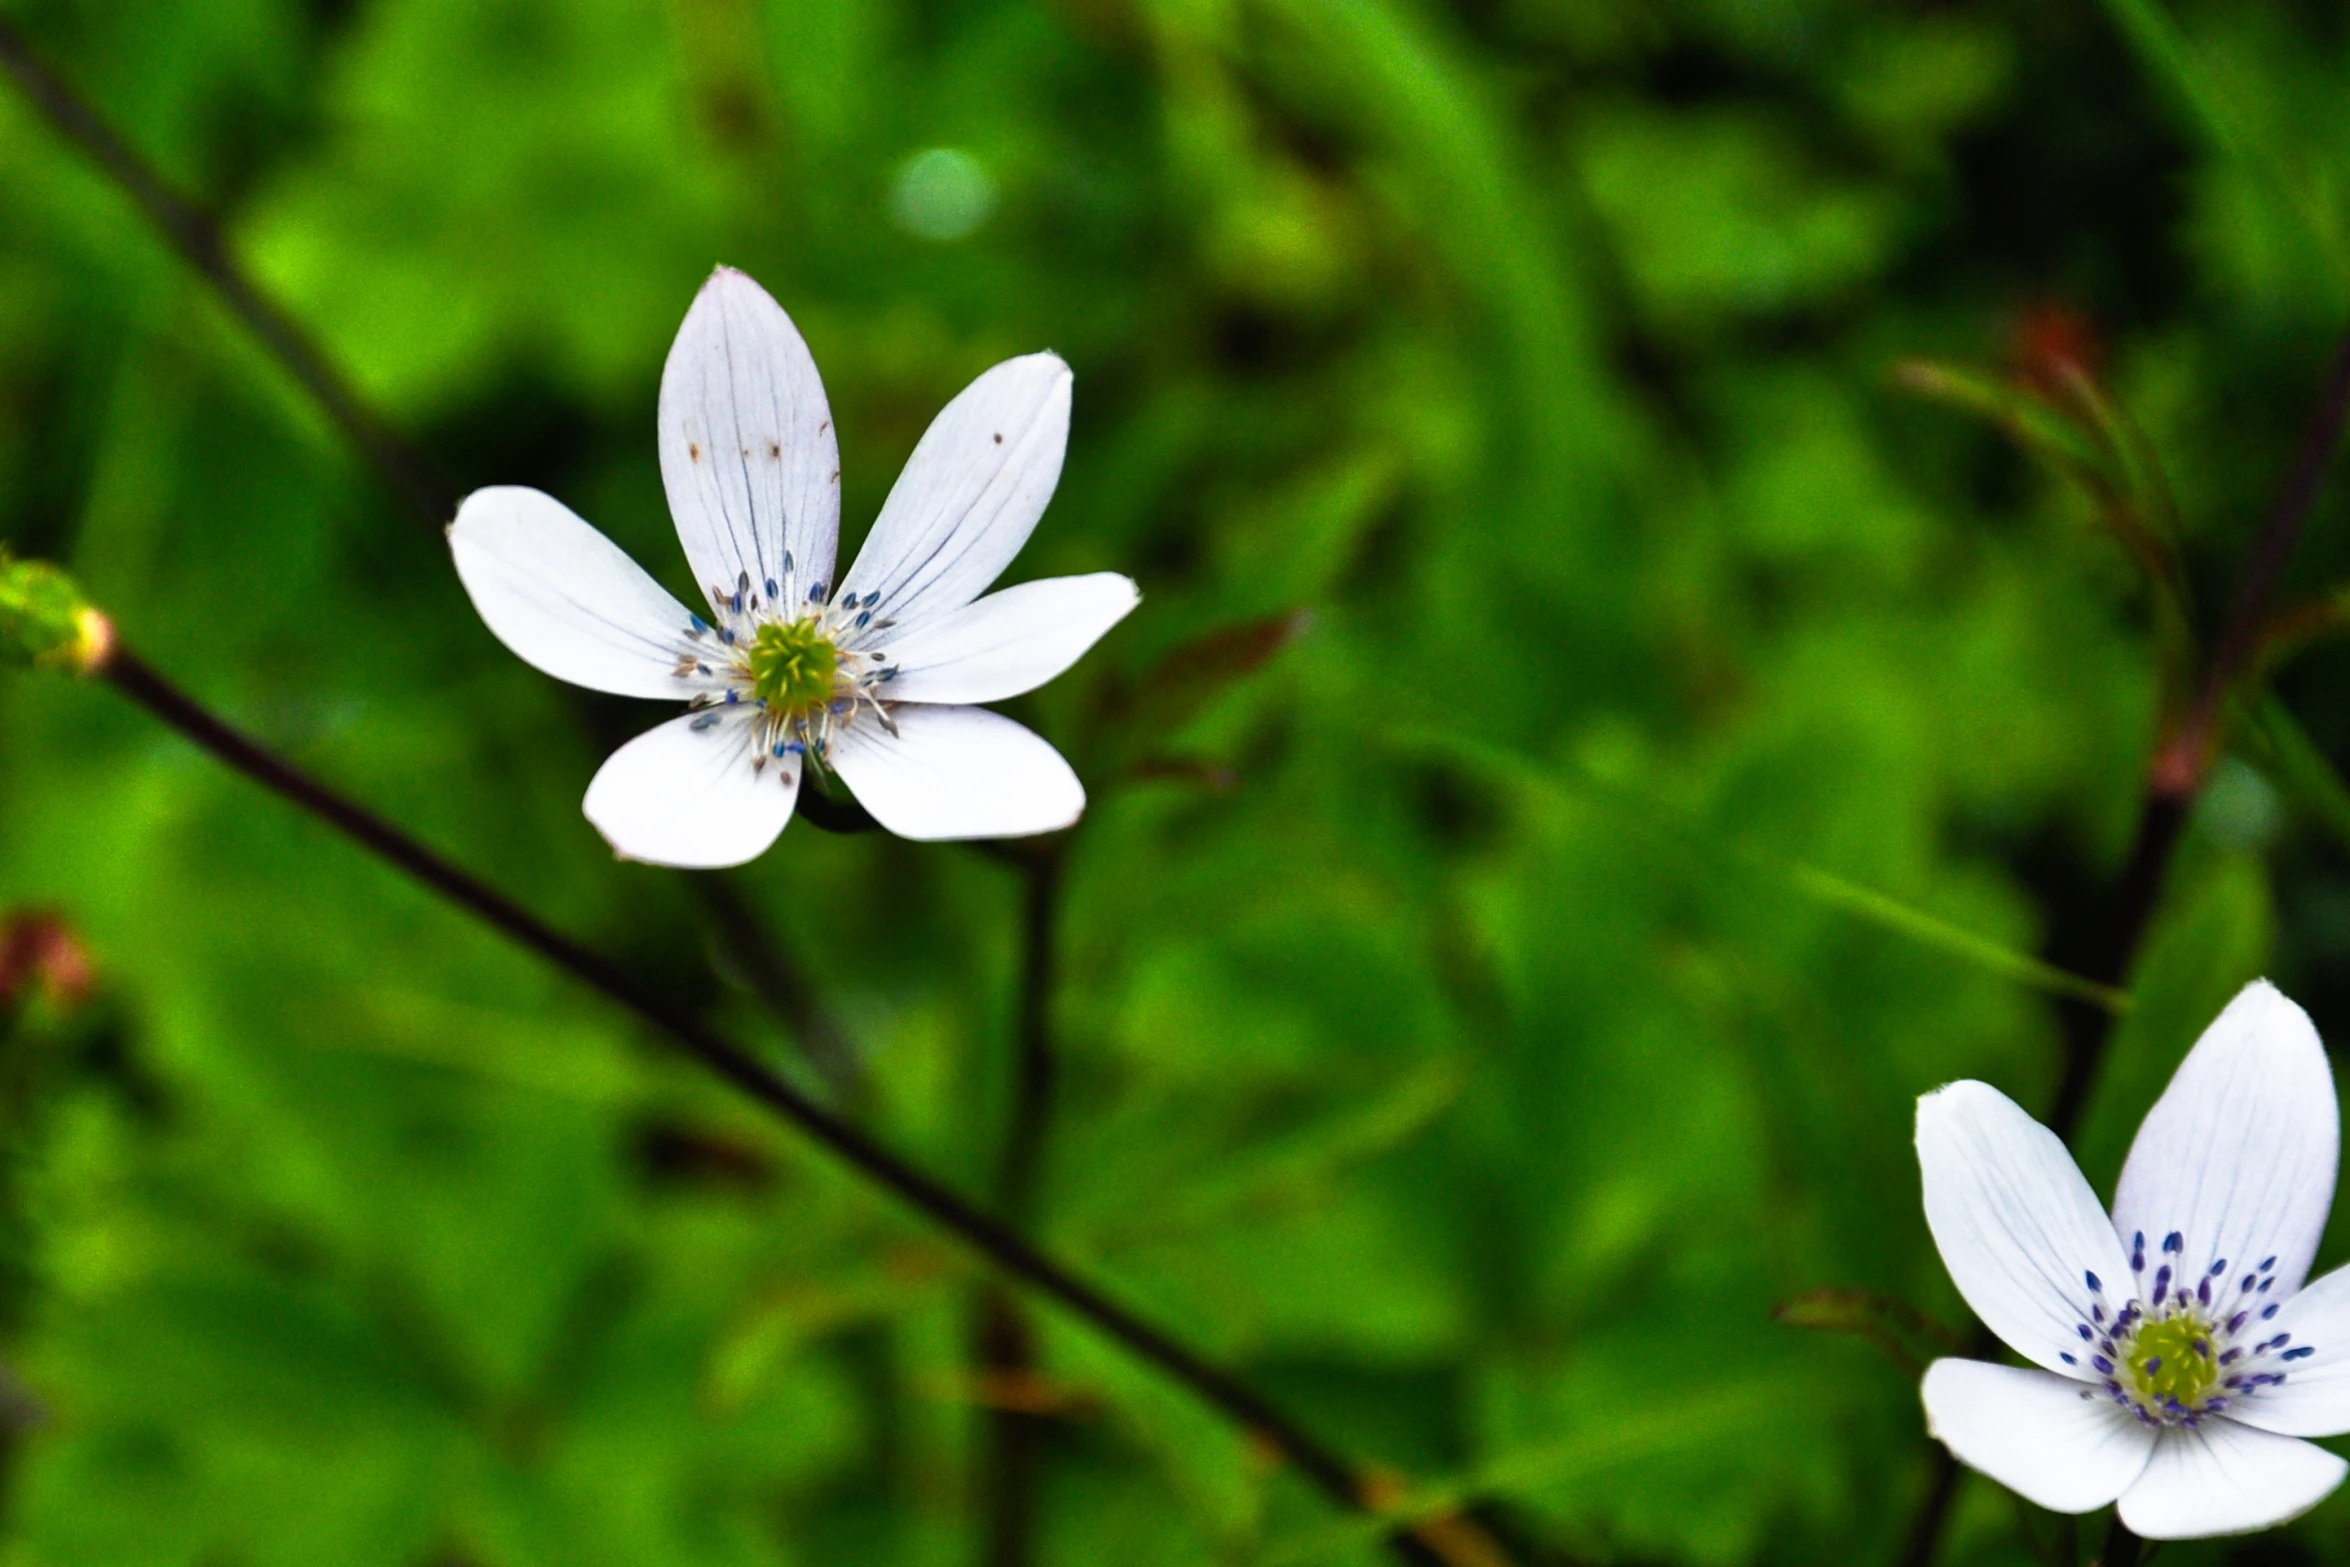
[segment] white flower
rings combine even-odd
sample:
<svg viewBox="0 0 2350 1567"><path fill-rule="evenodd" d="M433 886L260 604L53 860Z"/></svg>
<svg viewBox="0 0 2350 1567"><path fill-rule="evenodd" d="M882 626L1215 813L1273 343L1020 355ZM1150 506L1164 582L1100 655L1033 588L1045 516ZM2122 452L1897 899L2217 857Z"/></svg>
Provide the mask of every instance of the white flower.
<svg viewBox="0 0 2350 1567"><path fill-rule="evenodd" d="M2180 1539L2258 1530L2293 1518L2333 1491L2350 1465L2301 1438L2350 1432L2350 1268L2301 1288L2332 1204L2340 1125L2327 1057L2305 1013L2264 981L2246 988L2204 1033L2140 1128L2119 1180L2110 1223L2061 1141L2002 1094L1981 1082L1957 1082L1920 1099L1916 1130L1928 1223L1954 1282L1978 1317L2038 1371L1946 1358L1929 1367L1922 1389L1930 1430L1966 1463L2048 1509L2079 1514L2118 1500L2121 1520L2144 1539Z"/></svg>
<svg viewBox="0 0 2350 1567"><path fill-rule="evenodd" d="M975 705L1024 693L1059 675L1136 605L1135 584L1115 573L1035 581L979 598L1021 549L1055 490L1066 444L1072 375L1058 356L1043 352L996 365L953 399L918 443L852 568L834 581L839 524L839 454L823 387L806 345L782 309L748 276L720 268L695 299L665 364L658 409L661 470L673 519L708 610L690 613L605 537L552 498L527 488L488 488L467 497L448 533L458 571L483 621L520 657L548 674L601 692L687 701L693 710L620 748L589 784L584 813L623 857L686 868L736 865L763 853L788 823L806 765L835 773L883 826L907 838L948 839L1029 835L1071 825L1084 807L1084 789L1060 754L1027 728Z"/></svg>

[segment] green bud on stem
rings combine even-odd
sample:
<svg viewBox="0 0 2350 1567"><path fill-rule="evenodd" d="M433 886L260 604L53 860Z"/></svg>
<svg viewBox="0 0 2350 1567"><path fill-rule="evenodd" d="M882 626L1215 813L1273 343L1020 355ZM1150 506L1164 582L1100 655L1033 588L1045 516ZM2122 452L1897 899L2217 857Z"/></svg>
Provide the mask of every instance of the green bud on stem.
<svg viewBox="0 0 2350 1567"><path fill-rule="evenodd" d="M15 559L0 548L0 663L67 669L88 675L104 667L116 645L111 621L87 601L77 583L58 568L44 562Z"/></svg>

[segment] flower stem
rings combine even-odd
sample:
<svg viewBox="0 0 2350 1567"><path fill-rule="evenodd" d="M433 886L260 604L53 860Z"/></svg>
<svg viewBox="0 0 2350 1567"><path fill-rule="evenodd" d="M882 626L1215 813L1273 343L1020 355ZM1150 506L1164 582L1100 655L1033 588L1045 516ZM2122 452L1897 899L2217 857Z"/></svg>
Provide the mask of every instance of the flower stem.
<svg viewBox="0 0 2350 1567"><path fill-rule="evenodd" d="M1051 1009L1059 971L1059 923L1067 837L1039 840L1024 869L1023 925L1024 939L1018 1015L1018 1058L1013 1110L997 1174L998 1200L1005 1212L1023 1219L1033 1211L1058 1072L1058 1055L1052 1032Z"/></svg>
<svg viewBox="0 0 2350 1567"><path fill-rule="evenodd" d="M2117 1508L2111 1519L2105 1539L2091 1567L2137 1567L2141 1563L2144 1544L2123 1522Z"/></svg>
<svg viewBox="0 0 2350 1567"><path fill-rule="evenodd" d="M2142 806L2131 850L2114 888L2099 950L2092 954L2088 976L2101 984L2124 990L2159 905L2168 870L2190 814L2193 798L2150 785ZM2118 1020L2115 1013L2071 997L2059 997L2057 1006L2064 1044L2064 1068L2046 1124L2069 1144L2078 1126Z"/></svg>
<svg viewBox="0 0 2350 1567"><path fill-rule="evenodd" d="M702 905L710 932L728 961L760 1001L783 1022L793 1040L832 1093L835 1105L847 1105L861 1088L861 1074L854 1048L830 1010L817 998L815 991L739 878L728 872L686 877L688 887Z"/></svg>
<svg viewBox="0 0 2350 1567"><path fill-rule="evenodd" d="M208 711L117 641L107 661L92 672L223 762L340 831L361 846L662 1031L688 1056L807 1135L862 1176L952 1233L1004 1274L1040 1292L1171 1377L1287 1456L1324 1493L1348 1509L1374 1512L1367 1476L1248 1384L1170 1337L1043 1253L1018 1231L932 1179L808 1096L692 1014L375 815L311 779ZM1400 1559L1424 1566L1442 1559L1414 1533L1398 1532L1387 1542Z"/></svg>
<svg viewBox="0 0 2350 1567"><path fill-rule="evenodd" d="M2197 696L2156 757L2151 788L2191 799L2218 755L2225 715L2240 679L2249 672L2270 622L2273 604L2286 569L2311 516L2350 415L2350 333L2336 350L2322 396L2305 430L2297 457L2247 565L2227 622L2214 649Z"/></svg>
<svg viewBox="0 0 2350 1567"><path fill-rule="evenodd" d="M1013 1224L1031 1225L1059 1067L1050 1014L1058 976L1061 894L1068 836L1040 839L1022 860L1023 940L1017 1019L1017 1054L1012 1111L996 1174L996 1206ZM982 1560L989 1567L1024 1567L1032 1560L1047 1414L1028 1400L1001 1395L992 1401L975 1478L984 1518ZM1034 1386L1038 1375L1034 1329L1011 1294L991 1282L980 1297L976 1357L984 1384L1005 1395L1024 1385Z"/></svg>

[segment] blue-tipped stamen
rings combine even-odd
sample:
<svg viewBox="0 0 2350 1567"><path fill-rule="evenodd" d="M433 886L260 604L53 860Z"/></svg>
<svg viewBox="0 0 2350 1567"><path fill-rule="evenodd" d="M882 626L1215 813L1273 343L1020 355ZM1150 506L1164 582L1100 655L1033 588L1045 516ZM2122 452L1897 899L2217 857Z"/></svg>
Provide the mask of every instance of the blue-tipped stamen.
<svg viewBox="0 0 2350 1567"><path fill-rule="evenodd" d="M2089 1321L2076 1323L2076 1331L2097 1349L2087 1358L2107 1394L2151 1428L2172 1425L2195 1429L2200 1421L2282 1383L2286 1374L2277 1367L2314 1358L2315 1346L2293 1344L2292 1333L2274 1333L2248 1344L2240 1337L2253 1322L2267 1323L2279 1313L2281 1303L2253 1300L2273 1287L2273 1256L2253 1272L2240 1275L2231 1304L2215 1305L2215 1289L2227 1289L2229 1262L2223 1256L2188 1279L2185 1268L2163 1261L2146 1287L2109 1314L2101 1298L2104 1283L2093 1270L2080 1275L2089 1295L2081 1304ZM2182 1231L2164 1234L2160 1253L2183 1261L2186 1241ZM2132 1273L2144 1274L2145 1235L2132 1235ZM2081 1363L2067 1350L2058 1354L2064 1366Z"/></svg>

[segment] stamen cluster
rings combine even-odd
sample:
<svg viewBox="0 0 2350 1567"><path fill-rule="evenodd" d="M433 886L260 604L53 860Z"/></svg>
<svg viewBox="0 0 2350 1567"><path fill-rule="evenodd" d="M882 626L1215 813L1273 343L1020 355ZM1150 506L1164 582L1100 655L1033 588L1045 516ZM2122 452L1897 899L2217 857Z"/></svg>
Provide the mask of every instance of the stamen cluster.
<svg viewBox="0 0 2350 1567"><path fill-rule="evenodd" d="M731 590L716 584L709 589L711 619L694 616L674 672L691 690L691 707L704 710L693 726L706 729L722 721L721 708L754 706L754 767L761 771L774 761L784 784L797 783L792 763L806 757L822 765L836 736L866 710L892 736L898 731L879 692L898 672L884 651L864 648L861 642L896 622L875 618L881 594L827 598L828 583L816 582L797 594L792 556L785 552L781 577L754 584L746 570Z"/></svg>
<svg viewBox="0 0 2350 1567"><path fill-rule="evenodd" d="M2162 1239L2159 1264L2148 1281L2146 1237L2142 1231L2133 1236L2131 1263L2137 1295L2113 1312L2106 1307L2102 1280L2093 1271L2083 1274L2088 1297L2078 1330L2088 1368L2103 1376L2106 1393L2146 1425L2196 1427L2200 1420L2287 1380L2283 1365L2313 1356L2313 1347L2293 1344L2290 1332L2268 1334L2264 1326L2278 1314L2280 1302L2267 1299L2275 1283L2275 1255L2230 1282L2227 1258L2219 1258L2188 1283L2183 1232L2172 1231ZM2081 1366L2082 1359L2067 1351L2060 1356L2069 1365Z"/></svg>

